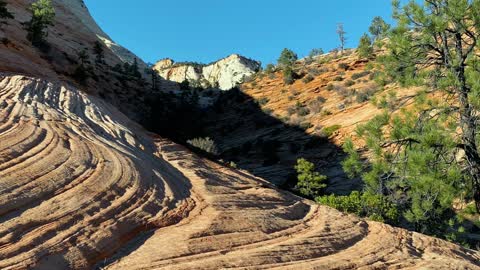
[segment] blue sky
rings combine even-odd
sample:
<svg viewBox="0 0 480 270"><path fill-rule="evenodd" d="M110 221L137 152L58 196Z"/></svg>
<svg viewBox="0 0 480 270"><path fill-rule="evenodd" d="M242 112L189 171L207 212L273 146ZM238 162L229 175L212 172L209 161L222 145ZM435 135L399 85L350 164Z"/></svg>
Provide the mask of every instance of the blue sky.
<svg viewBox="0 0 480 270"><path fill-rule="evenodd" d="M327 51L338 46L338 39L335 32L337 23L343 22L348 38L347 47L355 47L361 35L366 32L373 17L379 15L390 21L391 9L391 0L370 0L366 1L352 0L242 0L238 1L228 0L137 0L133 1L119 0L84 0L93 16L106 33L116 42L128 48L141 57L144 61L153 63L160 59L168 57L177 61L193 61L207 63L224 57L233 53L237 53L260 61L264 64L275 62L283 48L291 48L301 57L307 55L312 48L322 48Z"/></svg>

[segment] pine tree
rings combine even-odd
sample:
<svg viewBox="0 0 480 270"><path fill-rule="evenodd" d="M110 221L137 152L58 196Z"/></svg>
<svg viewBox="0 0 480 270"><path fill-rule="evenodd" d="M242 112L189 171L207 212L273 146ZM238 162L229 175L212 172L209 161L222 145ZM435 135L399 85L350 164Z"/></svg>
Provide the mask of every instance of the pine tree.
<svg viewBox="0 0 480 270"><path fill-rule="evenodd" d="M23 24L28 33L26 38L35 46L41 46L45 44L45 40L48 35L47 27L53 25L55 15L55 11L53 6L51 0L38 0L30 5L28 10L31 12L32 16L31 20Z"/></svg>
<svg viewBox="0 0 480 270"><path fill-rule="evenodd" d="M452 207L453 201L461 196L474 199L478 212L480 208L480 155L478 147L478 133L479 127L478 114L480 107L480 62L476 53L480 36L480 0L429 0L421 4L413 0L401 8L399 0L394 0L394 17L397 21L397 26L391 30L387 47L389 54L379 59L385 71L384 76L404 86L417 86L422 88L417 95L414 106L402 109L401 113L393 115L387 112L376 117L367 124L359 127L357 131L358 136L364 139L371 154L369 167L361 165L359 156L351 146L346 149L351 155L344 163L344 169L352 174L368 168L363 174L366 191L387 196L403 210L403 217L422 232L438 235L445 233L449 217L453 214Z"/></svg>
<svg viewBox="0 0 480 270"><path fill-rule="evenodd" d="M282 51L282 52L277 62L278 62L278 66L283 70L284 80L285 84L290 85L288 84L292 84L295 80L294 78L295 76L294 72L293 67L298 58L297 54L293 52L293 51L286 48Z"/></svg>
<svg viewBox="0 0 480 270"><path fill-rule="evenodd" d="M365 33L361 38L359 44L358 51L359 57L364 58L369 58L371 57L373 53L373 49L372 42L371 38Z"/></svg>
<svg viewBox="0 0 480 270"><path fill-rule="evenodd" d="M373 38L373 42L377 41L379 39L384 38L387 34L391 26L384 21L382 17L376 16L373 20L370 27L369 26L369 31Z"/></svg>
<svg viewBox="0 0 480 270"><path fill-rule="evenodd" d="M285 48L282 52L278 60L278 64L281 68L288 67L292 67L294 63L298 60L298 57L296 53L289 49Z"/></svg>

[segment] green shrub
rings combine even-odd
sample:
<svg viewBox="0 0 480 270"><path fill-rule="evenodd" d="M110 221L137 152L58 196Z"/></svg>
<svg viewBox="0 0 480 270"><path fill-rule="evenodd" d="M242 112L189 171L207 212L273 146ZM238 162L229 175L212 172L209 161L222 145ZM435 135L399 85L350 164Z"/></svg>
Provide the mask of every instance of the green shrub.
<svg viewBox="0 0 480 270"><path fill-rule="evenodd" d="M339 125L334 125L332 126L331 126L323 128L322 133L323 131L323 133L326 137L330 137L343 126Z"/></svg>
<svg viewBox="0 0 480 270"><path fill-rule="evenodd" d="M204 138L196 138L187 141L188 144L198 149L210 154L217 155L219 154L219 150L216 144L213 140L208 137Z"/></svg>
<svg viewBox="0 0 480 270"><path fill-rule="evenodd" d="M372 57L374 51L373 50L373 46L372 39L365 33L361 38L359 42L358 53L359 57L362 58L368 58Z"/></svg>
<svg viewBox="0 0 480 270"><path fill-rule="evenodd" d="M349 65L345 63L340 63L338 66L339 69L344 70L345 70L345 71L349 69Z"/></svg>
<svg viewBox="0 0 480 270"><path fill-rule="evenodd" d="M314 77L311 75L309 74L305 76L302 81L306 84L314 80Z"/></svg>
<svg viewBox="0 0 480 270"><path fill-rule="evenodd" d="M343 98L349 97L352 93L352 91L346 87L341 85L335 85L334 88L335 92Z"/></svg>
<svg viewBox="0 0 480 270"><path fill-rule="evenodd" d="M314 125L309 122L302 122L299 127L304 130L307 130L313 127Z"/></svg>
<svg viewBox="0 0 480 270"><path fill-rule="evenodd" d="M270 101L269 98L265 97L263 97L261 98L256 101L258 105L259 104L260 106L264 106L265 105Z"/></svg>
<svg viewBox="0 0 480 270"><path fill-rule="evenodd" d="M297 114L300 116L306 116L310 114L310 110L308 108L304 107L301 107L297 109Z"/></svg>
<svg viewBox="0 0 480 270"><path fill-rule="evenodd" d="M371 71L365 71L361 72L352 74L351 78L352 80L356 80L360 78L364 77L372 73L369 72Z"/></svg>
<svg viewBox="0 0 480 270"><path fill-rule="evenodd" d="M327 177L315 171L315 165L305 159L302 158L297 160L297 165L294 167L297 172L298 176L298 180L297 184L295 188L301 195L308 197L313 198L320 195L323 191L326 186L325 182L327 179Z"/></svg>
<svg viewBox="0 0 480 270"><path fill-rule="evenodd" d="M355 191L347 196L339 196L331 195L329 196L317 197L316 200L320 204L329 206L343 212L355 214L361 217L366 217L374 221L385 222L394 225L398 223L399 216L399 212L395 204L389 201L385 196L367 193L362 193Z"/></svg>
<svg viewBox="0 0 480 270"><path fill-rule="evenodd" d="M375 94L379 90L375 87L370 87L356 93L356 100L358 103L362 103L367 101L371 99Z"/></svg>
<svg viewBox="0 0 480 270"><path fill-rule="evenodd" d="M341 76L337 76L332 80L335 81L342 81L345 79Z"/></svg>
<svg viewBox="0 0 480 270"><path fill-rule="evenodd" d="M348 80L345 82L345 86L348 87L355 85L355 82L352 80Z"/></svg>
<svg viewBox="0 0 480 270"><path fill-rule="evenodd" d="M331 91L334 90L334 85L332 84L328 84L326 88L327 91Z"/></svg>
<svg viewBox="0 0 480 270"><path fill-rule="evenodd" d="M291 107L287 108L287 112L289 116L296 114L297 110L296 106L289 106Z"/></svg>
<svg viewBox="0 0 480 270"><path fill-rule="evenodd" d="M290 85L294 83L295 81L294 75L295 75L293 70L292 68L288 66L289 67L285 67L283 71L284 81L284 82L286 85Z"/></svg>
<svg viewBox="0 0 480 270"><path fill-rule="evenodd" d="M318 97L318 98L309 102L307 106L308 106L309 110L314 113L318 113L322 110L322 106L325 102L325 99L322 97Z"/></svg>
<svg viewBox="0 0 480 270"><path fill-rule="evenodd" d="M275 66L272 64L268 64L265 69L265 73L268 74L274 73L275 71Z"/></svg>

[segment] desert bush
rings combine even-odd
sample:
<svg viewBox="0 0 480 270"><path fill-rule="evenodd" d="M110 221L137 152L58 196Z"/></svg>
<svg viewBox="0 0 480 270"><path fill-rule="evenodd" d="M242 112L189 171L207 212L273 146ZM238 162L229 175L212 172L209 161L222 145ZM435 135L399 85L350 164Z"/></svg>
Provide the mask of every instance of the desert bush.
<svg viewBox="0 0 480 270"><path fill-rule="evenodd" d="M334 85L332 84L328 84L326 88L327 91L331 91L334 90Z"/></svg>
<svg viewBox="0 0 480 270"><path fill-rule="evenodd" d="M322 106L325 102L325 99L322 97L318 97L318 98L309 102L307 106L308 106L309 110L313 113L318 113L322 110Z"/></svg>
<svg viewBox="0 0 480 270"><path fill-rule="evenodd" d="M219 150L216 144L211 138L207 137L205 138L195 138L187 141L188 144L198 149L210 154L217 155L219 154Z"/></svg>
<svg viewBox="0 0 480 270"><path fill-rule="evenodd" d="M323 110L322 112L322 116L327 116L332 115L332 112L329 110Z"/></svg>
<svg viewBox="0 0 480 270"><path fill-rule="evenodd" d="M296 106L291 106L287 108L287 112L289 116L296 114L297 110Z"/></svg>
<svg viewBox="0 0 480 270"><path fill-rule="evenodd" d="M263 97L259 99L255 102L261 106L265 105L270 101L269 98L265 97Z"/></svg>
<svg viewBox="0 0 480 270"><path fill-rule="evenodd" d="M358 54L360 58L368 58L372 57L374 51L373 48L373 43L371 38L365 33L361 38L359 44L358 50Z"/></svg>
<svg viewBox="0 0 480 270"><path fill-rule="evenodd" d="M352 80L356 80L360 78L364 77L372 73L369 72L371 71L365 71L361 72L352 74L351 78Z"/></svg>
<svg viewBox="0 0 480 270"><path fill-rule="evenodd" d="M294 83L295 81L295 75L293 69L289 66L288 66L284 68L283 72L284 78L284 82L286 85L290 85Z"/></svg>
<svg viewBox="0 0 480 270"><path fill-rule="evenodd" d="M307 130L313 127L314 125L312 123L308 122L302 122L299 126L301 129L306 130Z"/></svg>
<svg viewBox="0 0 480 270"><path fill-rule="evenodd" d="M338 66L339 69L344 70L345 70L345 71L349 69L349 65L345 63L340 63Z"/></svg>
<svg viewBox="0 0 480 270"><path fill-rule="evenodd" d="M322 133L327 137L331 137L333 134L341 128L341 125L332 125L334 126L325 127L322 129Z"/></svg>
<svg viewBox="0 0 480 270"><path fill-rule="evenodd" d="M309 74L305 76L302 81L306 84L314 80L314 77L311 75Z"/></svg>
<svg viewBox="0 0 480 270"><path fill-rule="evenodd" d="M303 106L297 109L297 114L300 116L306 116L310 114L310 110L307 108Z"/></svg>
<svg viewBox="0 0 480 270"><path fill-rule="evenodd" d="M356 93L356 100L358 103L362 103L367 101L371 99L372 98L374 94L378 92L378 89L375 87L370 87Z"/></svg>
<svg viewBox="0 0 480 270"><path fill-rule="evenodd" d="M362 193L355 191L347 196L338 196L334 195L319 197L315 199L320 204L329 206L343 212L352 213L362 217L366 217L373 221L384 222L394 225L398 223L399 213L397 206L393 203L389 201L387 197L381 195L366 193Z"/></svg>
<svg viewBox="0 0 480 270"><path fill-rule="evenodd" d="M343 84L347 87L349 87L355 85L355 82L352 80L348 80Z"/></svg>
<svg viewBox="0 0 480 270"><path fill-rule="evenodd" d="M353 92L346 87L342 85L335 85L334 88L335 92L343 98L349 97L352 93Z"/></svg>
<svg viewBox="0 0 480 270"><path fill-rule="evenodd" d="M341 76L337 76L332 80L335 81L342 81L345 79Z"/></svg>
<svg viewBox="0 0 480 270"><path fill-rule="evenodd" d="M265 69L265 73L268 74L274 73L276 68L275 67L273 64L268 64Z"/></svg>

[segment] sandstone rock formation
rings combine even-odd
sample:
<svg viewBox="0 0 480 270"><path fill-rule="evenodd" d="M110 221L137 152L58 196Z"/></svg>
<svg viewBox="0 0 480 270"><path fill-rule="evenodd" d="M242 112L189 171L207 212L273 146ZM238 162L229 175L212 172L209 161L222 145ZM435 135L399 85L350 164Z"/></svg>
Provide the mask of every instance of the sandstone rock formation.
<svg viewBox="0 0 480 270"><path fill-rule="evenodd" d="M1 63L0 84L0 269L94 269L98 267L110 269L214 269L227 268L264 269L480 269L480 253L437 239L378 223L364 221L282 191L246 172L225 167L197 156L181 146L147 132L108 102L98 96L93 87L103 87L100 83L86 87L77 85L55 68L55 61L62 61L61 54L54 59L43 59L22 40L15 22L6 33L14 47L0 46L0 57L10 61ZM67 1L54 2L58 11L57 25L50 40L54 46L70 49L95 39L87 26L70 12ZM16 15L25 18L25 9L29 1L8 1L9 8L15 8ZM67 24L73 24L78 32L68 30ZM119 61L112 52L111 60Z"/></svg>
<svg viewBox="0 0 480 270"><path fill-rule="evenodd" d="M217 87L222 90L229 90L241 83L247 78L258 72L261 66L259 62L246 58L237 54L234 54L211 64L206 65L191 63L181 63L175 64L173 60L169 59L161 60L155 64L154 68L162 78L180 83L187 80L192 84L204 87Z"/></svg>

